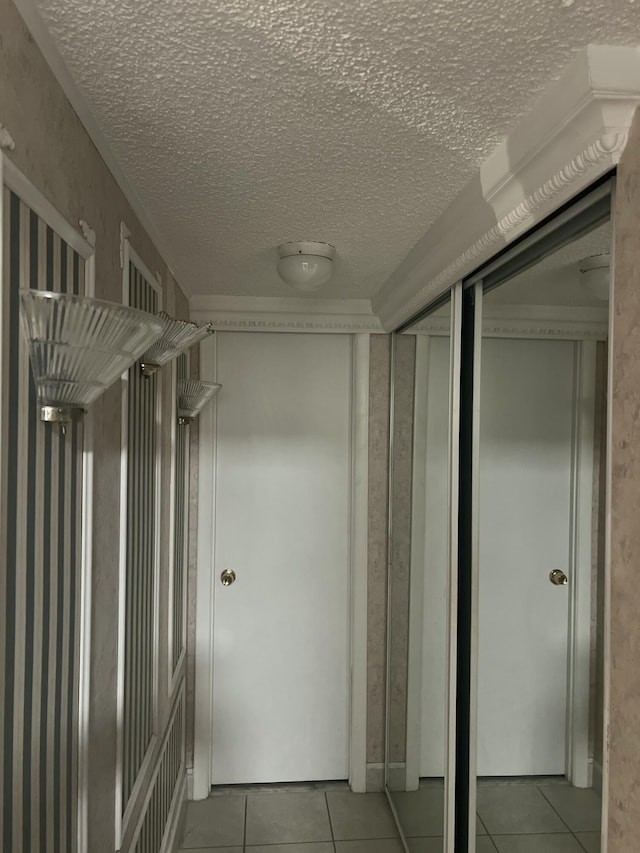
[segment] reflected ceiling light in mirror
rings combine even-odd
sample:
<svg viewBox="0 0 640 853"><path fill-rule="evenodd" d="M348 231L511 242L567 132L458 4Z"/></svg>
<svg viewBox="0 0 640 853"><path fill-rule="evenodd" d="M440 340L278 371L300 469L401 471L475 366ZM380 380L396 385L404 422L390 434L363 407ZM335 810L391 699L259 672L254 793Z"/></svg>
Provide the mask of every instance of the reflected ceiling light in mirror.
<svg viewBox="0 0 640 853"><path fill-rule="evenodd" d="M580 281L592 296L601 301L605 301L609 299L610 277L610 253L603 253L583 259L579 264L579 269L581 276Z"/></svg>
<svg viewBox="0 0 640 853"><path fill-rule="evenodd" d="M144 377L149 377L163 365L175 358L183 352L215 331L211 323L200 325L192 322L176 320L164 312L160 312L157 316L163 327L162 335L155 343L144 352L141 359L141 370Z"/></svg>
<svg viewBox="0 0 640 853"><path fill-rule="evenodd" d="M139 309L78 295L25 289L20 291L20 310L23 329L29 344L30 359L39 403L41 420L66 424L82 418L88 407L138 359L143 351L161 335L164 326L157 317Z"/></svg>
<svg viewBox="0 0 640 853"><path fill-rule="evenodd" d="M179 380L177 387L177 402L178 424L184 426L192 423L206 405L218 392L222 386L218 383L195 380Z"/></svg>
<svg viewBox="0 0 640 853"><path fill-rule="evenodd" d="M303 241L283 243L279 247L279 254L280 258L277 268L279 276L289 285L302 292L313 292L329 280L333 271L333 259L335 255L335 247L328 243L320 242Z"/></svg>

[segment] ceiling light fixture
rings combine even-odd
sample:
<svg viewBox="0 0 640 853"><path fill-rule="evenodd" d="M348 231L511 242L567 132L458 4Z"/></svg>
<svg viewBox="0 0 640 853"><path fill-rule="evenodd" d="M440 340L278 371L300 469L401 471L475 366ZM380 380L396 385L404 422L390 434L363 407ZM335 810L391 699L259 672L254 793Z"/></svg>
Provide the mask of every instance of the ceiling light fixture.
<svg viewBox="0 0 640 853"><path fill-rule="evenodd" d="M138 309L83 296L30 289L20 290L20 308L23 330L28 341L31 365L36 387L41 420L59 423L64 431L65 425L81 419L88 407L136 361L147 347L161 335L163 326L158 317Z"/></svg>
<svg viewBox="0 0 640 853"><path fill-rule="evenodd" d="M178 424L184 426L191 424L204 407L218 392L222 386L218 383L208 382L200 380L179 380L177 388L177 402Z"/></svg>
<svg viewBox="0 0 640 853"><path fill-rule="evenodd" d="M605 301L609 299L610 277L610 253L603 253L583 259L579 264L579 270L581 274L581 281L590 294L600 301Z"/></svg>
<svg viewBox="0 0 640 853"><path fill-rule="evenodd" d="M302 241L284 243L279 246L279 254L280 258L277 268L279 276L289 285L302 292L311 292L316 290L330 279L333 271L333 259L335 255L335 247L330 244L321 242Z"/></svg>
<svg viewBox="0 0 640 853"><path fill-rule="evenodd" d="M161 366L175 358L196 343L202 340L214 331L213 326L209 323L201 325L192 322L176 320L164 312L160 312L157 316L163 325L163 332L159 339L149 348L142 355L140 367L143 375L147 378L157 371Z"/></svg>

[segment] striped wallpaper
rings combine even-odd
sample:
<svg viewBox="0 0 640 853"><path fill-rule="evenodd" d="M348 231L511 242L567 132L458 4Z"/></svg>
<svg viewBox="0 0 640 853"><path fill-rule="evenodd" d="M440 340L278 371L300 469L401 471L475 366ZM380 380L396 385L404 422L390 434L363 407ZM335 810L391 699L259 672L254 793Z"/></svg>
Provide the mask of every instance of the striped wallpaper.
<svg viewBox="0 0 640 853"><path fill-rule="evenodd" d="M178 793L181 774L184 770L185 718L185 697L184 688L179 691L178 698L168 728L168 733L151 787L151 792L143 814L143 819L133 847L134 853L160 853L165 835L169 829L168 822L170 811Z"/></svg>
<svg viewBox="0 0 640 853"><path fill-rule="evenodd" d="M170 676L175 676L185 649L186 637L186 581L187 559L188 517L188 468L189 446L189 427L177 427L176 437L175 482L175 503L173 573L171 580L171 610L169 617L172 621L170 660ZM189 363L188 354L183 354L177 358L177 380L188 378Z"/></svg>
<svg viewBox="0 0 640 853"><path fill-rule="evenodd" d="M125 815L136 782L157 733L156 623L157 617L157 503L159 499L156 462L157 454L159 376L155 374L148 378L142 376L139 365L135 363L128 373L126 415L126 531L124 637L124 695L122 721L121 790L121 815ZM159 295L156 286L131 262L129 266L128 304L155 314L159 308Z"/></svg>
<svg viewBox="0 0 640 853"><path fill-rule="evenodd" d="M14 853L60 853L77 850L77 742L79 635L79 597L81 576L82 426L73 424L64 436L56 425L41 423L26 345L20 326L18 292L21 287L84 293L84 260L12 192L3 187L2 390L1 450L0 577L0 700L1 752L0 831L2 850Z"/></svg>

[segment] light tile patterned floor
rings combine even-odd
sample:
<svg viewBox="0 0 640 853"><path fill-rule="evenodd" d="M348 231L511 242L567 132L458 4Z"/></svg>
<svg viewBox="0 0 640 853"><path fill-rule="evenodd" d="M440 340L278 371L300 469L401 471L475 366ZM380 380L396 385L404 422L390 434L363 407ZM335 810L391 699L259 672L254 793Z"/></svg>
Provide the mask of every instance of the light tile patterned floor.
<svg viewBox="0 0 640 853"><path fill-rule="evenodd" d="M591 790L574 789L568 783L559 781L537 784L530 780L499 781L482 780L477 791L476 853L600 853L600 798ZM399 792L392 795L411 853L442 853L443 799L442 788L429 784L414 792Z"/></svg>
<svg viewBox="0 0 640 853"><path fill-rule="evenodd" d="M188 804L186 827L181 850L185 853L284 853L403 853L403 848L384 794L354 794L346 789L332 789L325 791L280 791L214 795L206 801Z"/></svg>
<svg viewBox="0 0 640 853"><path fill-rule="evenodd" d="M326 791L315 785L315 790L251 790L247 793L217 793L204 802L188 803L186 827L181 849L182 853L403 853L403 848L384 794L354 794L342 786L329 786ZM477 853L600 853L599 799L594 792L574 789L567 785L503 784L497 785L483 784L478 789ZM442 853L442 792L431 786L409 794L393 795L411 853Z"/></svg>

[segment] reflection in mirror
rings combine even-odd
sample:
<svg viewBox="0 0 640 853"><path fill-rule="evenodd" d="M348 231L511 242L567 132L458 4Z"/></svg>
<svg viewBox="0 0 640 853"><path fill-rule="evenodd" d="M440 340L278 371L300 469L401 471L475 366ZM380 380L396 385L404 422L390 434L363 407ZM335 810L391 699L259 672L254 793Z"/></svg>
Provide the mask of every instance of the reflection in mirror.
<svg viewBox="0 0 640 853"><path fill-rule="evenodd" d="M451 303L450 299L405 332L394 335L393 406L391 472L391 526L389 604L386 786L402 830L412 846L428 843L414 839L429 839L429 850L442 851L444 828L444 791L446 736L447 627L449 560L449 493L448 489L450 350Z"/></svg>
<svg viewBox="0 0 640 853"><path fill-rule="evenodd" d="M603 662L606 381L610 228L606 222L483 295L478 474L479 492L477 702L477 809L482 828L501 852L600 851L600 827L603 738Z"/></svg>

